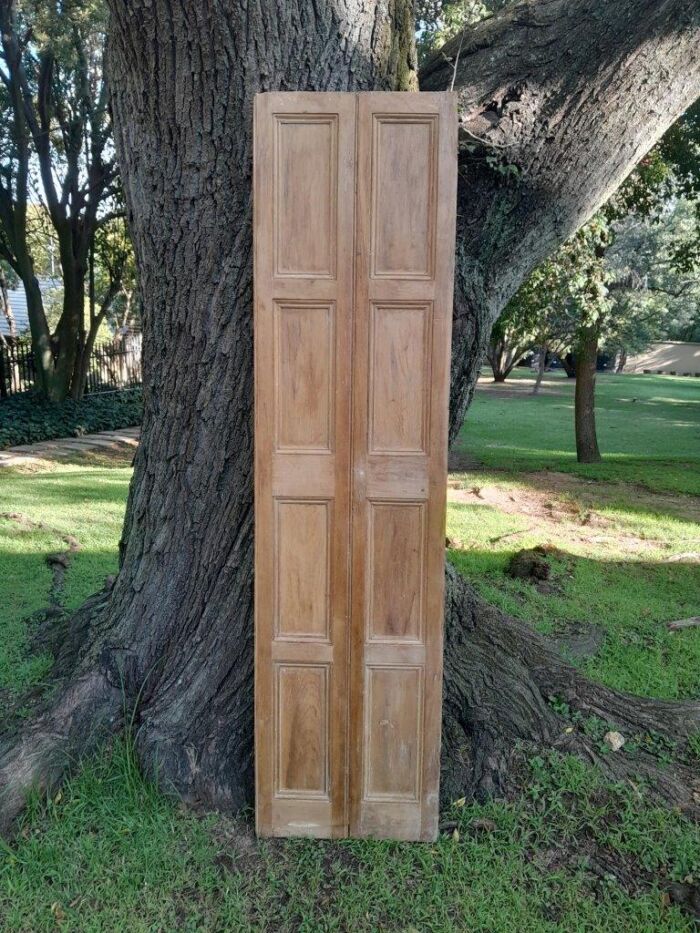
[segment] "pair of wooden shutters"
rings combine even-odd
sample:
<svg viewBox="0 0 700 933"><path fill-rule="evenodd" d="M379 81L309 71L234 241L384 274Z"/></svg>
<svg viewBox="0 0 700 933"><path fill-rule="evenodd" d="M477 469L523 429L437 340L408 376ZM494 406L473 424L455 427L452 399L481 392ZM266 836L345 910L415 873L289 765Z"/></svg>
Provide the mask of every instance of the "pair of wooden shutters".
<svg viewBox="0 0 700 933"><path fill-rule="evenodd" d="M255 98L255 353L256 545L255 568L256 642L256 816L260 834L434 839L437 830L441 704L446 458L456 187L456 109L453 95L424 93L274 93Z"/></svg>

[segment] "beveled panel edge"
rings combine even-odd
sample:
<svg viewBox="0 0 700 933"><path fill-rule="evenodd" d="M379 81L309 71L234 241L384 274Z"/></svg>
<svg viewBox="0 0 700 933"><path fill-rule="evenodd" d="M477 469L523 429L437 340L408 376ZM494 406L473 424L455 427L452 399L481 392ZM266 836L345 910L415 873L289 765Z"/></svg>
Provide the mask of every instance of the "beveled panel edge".
<svg viewBox="0 0 700 933"><path fill-rule="evenodd" d="M331 644L332 609L331 602L331 592L332 554L334 526L334 499L330 497L307 497L273 494L273 552L275 556L274 565L274 585L272 597L272 643L287 642L295 642ZM326 588L325 603L326 611L325 622L326 628L325 635L309 633L303 634L281 634L279 598L280 586L280 546L278 530L279 526L279 504L291 504L324 505L326 513Z"/></svg>
<svg viewBox="0 0 700 933"><path fill-rule="evenodd" d="M273 111L272 116L274 130L273 153L273 229L272 234L274 257L272 273L274 279L292 279L307 278L337 280L338 228L338 196L339 192L338 175L338 142L340 113L313 113L278 111ZM279 200L281 189L279 174L280 163L279 142L279 126L284 123L317 124L327 124L333 126L331 153L331 177L329 207L330 211L329 230L334 232L331 244L330 269L325 272L315 272L307 270L280 270L278 265L279 255Z"/></svg>
<svg viewBox="0 0 700 933"><path fill-rule="evenodd" d="M376 311L386 308L410 309L426 311L423 323L424 331L424 345L423 376L425 386L431 386L432 372L434 303L431 299L416 299L412 300L390 299L384 300L370 300L369 307L368 391L367 398L367 457L413 457L420 456L427 457L431 429L432 391L424 395L422 400L421 425L422 443L420 448L378 448L373 446L374 422L375 361L374 357L375 343Z"/></svg>
<svg viewBox="0 0 700 933"><path fill-rule="evenodd" d="M336 372L336 326L337 304L335 299L323 299L281 298L274 298L272 305L273 323L273 353L275 394L272 456L293 454L312 455L324 455L333 454L335 449L335 414L336 394L335 390ZM279 331L281 314L285 308L317 309L327 311L329 324L328 334L330 363L328 377L328 410L326 430L328 441L326 447L299 446L284 446L279 443L279 403L280 381Z"/></svg>
<svg viewBox="0 0 700 933"><path fill-rule="evenodd" d="M370 223L370 254L369 279L383 279L417 281L434 281L436 268L436 226L438 178L438 162L437 141L439 137L440 112L428 112L384 113L374 111L372 115L371 168ZM377 184L379 160L379 128L382 123L415 124L430 124L430 168L428 181L430 202L436 207L430 212L429 229L429 268L423 273L418 273L407 270L396 270L378 271L375 264L377 237L376 229L377 215Z"/></svg>
<svg viewBox="0 0 700 933"><path fill-rule="evenodd" d="M405 665L386 662L365 664L364 677L365 681L364 728L362 782L362 802L393 802L420 805L422 796L423 770L423 742L424 692L425 665ZM418 701L416 705L416 720L415 731L417 742L414 794L386 794L369 792L369 747L367 741L370 731L369 720L372 708L372 684L371 673L378 670L393 672L415 671L418 679Z"/></svg>
<svg viewBox="0 0 700 933"><path fill-rule="evenodd" d="M274 762L273 799L298 799L330 802L330 729L331 725L330 710L331 689L330 691L331 664L323 662L299 662L273 661L274 718L273 727L276 733L274 737ZM280 697L279 680L281 671L285 668L307 670L314 669L323 671L324 677L324 702L325 726L323 730L324 772L325 791L306 791L280 787L279 765L281 754L280 707Z"/></svg>
<svg viewBox="0 0 700 933"><path fill-rule="evenodd" d="M416 646L423 647L425 643L426 551L427 541L427 527L426 514L428 502L426 499L408 499L389 497L375 497L367 495L367 500L367 577L364 628L366 645ZM373 598L373 581L374 523L375 505L404 506L417 507L420 515L420 576L418 637L378 636L372 634Z"/></svg>

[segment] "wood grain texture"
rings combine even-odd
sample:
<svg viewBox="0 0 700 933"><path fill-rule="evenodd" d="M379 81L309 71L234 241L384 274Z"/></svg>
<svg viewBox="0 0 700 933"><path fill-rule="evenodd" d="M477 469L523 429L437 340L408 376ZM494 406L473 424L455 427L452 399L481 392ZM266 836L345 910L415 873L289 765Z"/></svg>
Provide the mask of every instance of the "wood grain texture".
<svg viewBox="0 0 700 933"><path fill-rule="evenodd" d="M374 454L425 453L429 414L428 408L431 358L432 306L428 303L401 301L374 303L370 306L369 423L369 451Z"/></svg>
<svg viewBox="0 0 700 933"><path fill-rule="evenodd" d="M448 247L455 229L457 125L455 99L451 94L358 94L358 140L353 380L353 464L350 801L349 826L350 835L432 840L437 834L441 711L447 422L454 252Z"/></svg>
<svg viewBox="0 0 700 933"><path fill-rule="evenodd" d="M350 427L350 359L353 280L355 101L353 94L258 94L255 105L255 515L256 519L255 596L256 643L255 686L256 821L259 834L335 837L347 835L346 794L347 776L348 578Z"/></svg>
<svg viewBox="0 0 700 933"><path fill-rule="evenodd" d="M444 559L444 526L449 360L456 169L456 114L451 94L285 94L259 95L255 115L256 660L256 819L260 834L325 836L368 835L405 839L432 839L437 829Z"/></svg>
<svg viewBox="0 0 700 933"><path fill-rule="evenodd" d="M281 301L274 304L274 345L276 401L275 410L275 447L277 451L331 451L333 443L334 414L333 395L335 353L334 334L335 304L330 302L303 302Z"/></svg>

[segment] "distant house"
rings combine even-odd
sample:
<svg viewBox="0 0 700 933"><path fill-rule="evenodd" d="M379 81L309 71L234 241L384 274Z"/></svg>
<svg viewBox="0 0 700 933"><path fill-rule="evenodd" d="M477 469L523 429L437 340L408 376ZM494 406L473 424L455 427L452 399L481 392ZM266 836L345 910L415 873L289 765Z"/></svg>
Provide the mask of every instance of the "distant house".
<svg viewBox="0 0 700 933"><path fill-rule="evenodd" d="M700 376L700 343L672 341L654 343L644 352L629 358L624 368L624 372L650 372L685 376L689 375Z"/></svg>
<svg viewBox="0 0 700 933"><path fill-rule="evenodd" d="M29 331L29 322L26 297L24 289L20 282L18 287L8 290L9 305L14 319L17 334L21 335ZM51 290L62 287L61 281L47 277L39 277L38 281L42 295L46 296ZM0 335L10 336L10 327L7 319L0 309Z"/></svg>

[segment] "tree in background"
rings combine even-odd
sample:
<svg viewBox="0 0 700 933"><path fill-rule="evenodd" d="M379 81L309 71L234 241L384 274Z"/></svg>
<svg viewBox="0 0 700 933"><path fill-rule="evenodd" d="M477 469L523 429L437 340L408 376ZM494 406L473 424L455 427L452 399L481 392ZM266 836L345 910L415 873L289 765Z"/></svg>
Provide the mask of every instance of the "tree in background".
<svg viewBox="0 0 700 933"><path fill-rule="evenodd" d="M503 383L515 367L532 348L534 340L534 335L528 321L517 306L511 301L504 312L492 328L490 340L486 352L486 357L492 370L494 383Z"/></svg>
<svg viewBox="0 0 700 933"><path fill-rule="evenodd" d="M700 235L700 109L696 103L664 136L593 219L538 268L520 288L493 329L488 355L495 373L505 378L521 356L533 349L539 350L536 392L542 378L547 351L555 354L563 361L572 356L577 380L575 394L575 426L577 457L581 463L601 460L595 423L595 384L598 354L601 346L624 362L628 353L642 351L651 341L676 333L692 333L697 316L698 266Z"/></svg>
<svg viewBox="0 0 700 933"><path fill-rule="evenodd" d="M38 388L46 397L59 402L69 394L78 399L83 393L89 348L94 342L99 313L85 322L86 281L97 232L109 215L108 207L118 191L117 171L112 145L112 133L102 66L107 12L101 3L82 0L0 0L0 79L0 256L11 266L23 284L26 294ZM56 325L51 328L37 277L37 239L48 236L55 241L62 286L61 308ZM41 230L42 223L50 226L50 233Z"/></svg>
<svg viewBox="0 0 700 933"><path fill-rule="evenodd" d="M537 392L542 379L545 359L549 353L561 357L571 345L571 316L567 311L567 304L571 298L567 264L560 257L564 255L562 251L553 258L546 260L538 266L509 302L503 313L493 326L486 354L494 375L494 381L503 382L520 360L530 351L538 351L538 375L533 391Z"/></svg>
<svg viewBox="0 0 700 933"><path fill-rule="evenodd" d="M91 249L89 260L88 307L83 317L80 339L83 348L79 362L80 367L76 377L81 385L85 384L91 355L97 338L104 324L109 321L115 334L122 332L132 324L137 305L134 299L136 284L136 274L133 249L124 219L120 216L115 216L98 226Z"/></svg>
<svg viewBox="0 0 700 933"><path fill-rule="evenodd" d="M685 197L670 199L659 216L652 218L630 217L620 225L606 260L614 308L612 314L616 323L615 332L604 338L604 348L608 353L617 355L619 370L629 355L642 352L651 342L664 339L691 341L700 338L700 264L693 254L697 235L697 204Z"/></svg>

